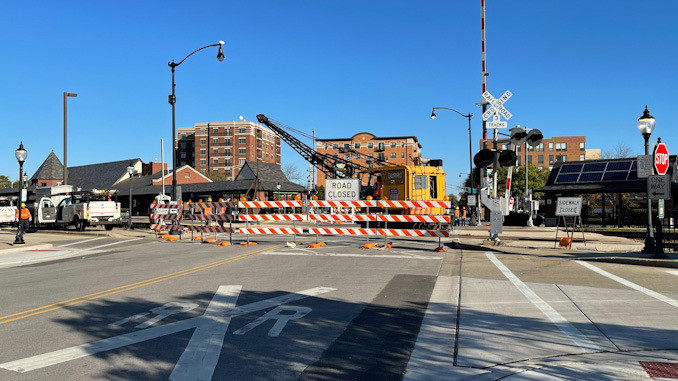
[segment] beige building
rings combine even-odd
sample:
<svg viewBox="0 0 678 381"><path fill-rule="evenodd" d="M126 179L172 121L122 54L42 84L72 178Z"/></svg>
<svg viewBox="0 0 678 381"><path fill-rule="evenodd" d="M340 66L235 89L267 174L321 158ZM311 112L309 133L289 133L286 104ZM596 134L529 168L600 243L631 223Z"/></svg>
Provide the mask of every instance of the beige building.
<svg viewBox="0 0 678 381"><path fill-rule="evenodd" d="M280 139L272 130L260 124L248 121L224 122L196 123L194 127L178 129L177 154L177 166L190 165L203 174L210 172L225 173L229 180L233 180L243 166L246 161L281 164Z"/></svg>

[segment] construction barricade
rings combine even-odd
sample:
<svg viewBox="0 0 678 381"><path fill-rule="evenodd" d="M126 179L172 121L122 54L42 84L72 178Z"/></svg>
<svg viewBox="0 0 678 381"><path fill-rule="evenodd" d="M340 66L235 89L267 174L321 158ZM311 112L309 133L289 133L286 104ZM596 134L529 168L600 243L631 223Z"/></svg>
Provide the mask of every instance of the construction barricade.
<svg viewBox="0 0 678 381"><path fill-rule="evenodd" d="M239 209L245 209L245 214L238 214L238 220L247 222L246 228L240 228L238 233L247 235L247 244L250 244L249 234L286 234L293 235L293 241L296 242L296 235L303 234L303 229L296 227L296 221L303 221L303 216L301 213L297 214L249 214L249 209L262 208L276 208L280 209L289 208L301 208L303 203L299 200L294 201L240 201L238 205ZM289 221L293 224L292 228L284 227L286 228L250 228L250 223L255 221L258 225L262 221Z"/></svg>
<svg viewBox="0 0 678 381"><path fill-rule="evenodd" d="M156 237L163 235L166 239L165 235L174 232L179 232L180 237L185 230L181 225L181 221L183 217L181 212L183 207L182 204L175 203L163 204L152 203L150 209L150 228L156 233Z"/></svg>
<svg viewBox="0 0 678 381"><path fill-rule="evenodd" d="M229 243L232 243L232 234L236 232L231 223L237 218L231 213L237 209L236 203L220 201L218 202L201 202L188 204L188 213L184 219L191 222L187 229L191 231L192 239L195 239L195 233L200 233L200 240L204 242L216 242L218 233L229 233ZM213 238L204 238L211 233L215 234ZM229 226L224 226L227 221Z"/></svg>

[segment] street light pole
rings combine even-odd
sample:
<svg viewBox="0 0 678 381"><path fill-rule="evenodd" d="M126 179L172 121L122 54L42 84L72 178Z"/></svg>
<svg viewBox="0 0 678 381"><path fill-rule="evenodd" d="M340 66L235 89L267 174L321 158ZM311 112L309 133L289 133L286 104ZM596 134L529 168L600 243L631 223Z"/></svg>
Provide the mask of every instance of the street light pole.
<svg viewBox="0 0 678 381"><path fill-rule="evenodd" d="M127 171L129 175L129 206L128 211L129 209L128 216L128 229L131 230L133 229L132 218L133 201L132 194L132 179L133 177L137 172L134 167L132 162L127 168Z"/></svg>
<svg viewBox="0 0 678 381"><path fill-rule="evenodd" d="M194 51L183 58L180 62L176 63L173 60L167 64L171 67L172 79L172 93L169 97L169 102L172 107L172 162L173 166L172 187L172 200L177 202L177 194L176 189L177 185L176 180L176 132L175 109L176 100L175 89L175 68L182 64L187 58L199 51L210 47L219 46L217 58L220 62L223 62L224 58L222 47L225 41L219 41L219 43L205 46Z"/></svg>
<svg viewBox="0 0 678 381"><path fill-rule="evenodd" d="M18 162L20 167L19 178L19 184L18 211L18 227L17 234L15 238L14 244L25 244L23 237L24 232L23 229L23 221L22 217L23 213L23 202L22 195L24 191L23 188L23 164L27 157L27 152L23 146L23 144L21 141L19 148L15 152L15 156Z"/></svg>
<svg viewBox="0 0 678 381"><path fill-rule="evenodd" d="M63 123L64 127L64 139L63 143L64 147L63 179L63 185L67 185L68 178L67 165L67 97L77 97L77 93L73 93L63 92L63 101L64 119Z"/></svg>
<svg viewBox="0 0 678 381"><path fill-rule="evenodd" d="M649 146L649 140L655 125L655 119L651 116L647 107L646 106L642 116L638 119L637 126L644 139L644 145L645 155L650 155ZM655 250L655 243L652 224L652 202L650 198L649 190L646 190L647 208L647 227L644 247L642 251L643 253L652 254Z"/></svg>
<svg viewBox="0 0 678 381"><path fill-rule="evenodd" d="M471 194L473 194L473 190L475 189L474 182L473 164L472 155L472 146L471 123L472 113L465 115L458 111L450 108L442 107L433 107L431 118L434 119L436 118L435 109L443 109L453 111L464 117L468 119L469 146L469 162ZM471 208L470 226L477 225L476 214L476 205L469 205L470 210Z"/></svg>

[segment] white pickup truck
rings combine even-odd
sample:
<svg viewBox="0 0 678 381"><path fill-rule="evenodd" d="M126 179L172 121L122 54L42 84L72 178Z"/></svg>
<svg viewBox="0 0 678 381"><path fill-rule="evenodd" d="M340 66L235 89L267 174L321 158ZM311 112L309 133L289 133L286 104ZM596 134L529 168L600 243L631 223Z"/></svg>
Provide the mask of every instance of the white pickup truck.
<svg viewBox="0 0 678 381"><path fill-rule="evenodd" d="M114 227L122 224L120 203L108 199L108 194L97 191L88 192L76 191L70 191L56 187L47 187L36 189L36 201L33 206L34 226L41 226L74 225L78 231L82 231L89 226L105 226L106 230L110 230Z"/></svg>

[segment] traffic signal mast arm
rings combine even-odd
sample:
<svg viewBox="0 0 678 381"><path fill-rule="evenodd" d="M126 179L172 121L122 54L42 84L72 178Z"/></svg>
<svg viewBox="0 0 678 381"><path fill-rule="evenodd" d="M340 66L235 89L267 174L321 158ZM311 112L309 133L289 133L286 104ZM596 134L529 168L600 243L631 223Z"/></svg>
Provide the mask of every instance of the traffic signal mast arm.
<svg viewBox="0 0 678 381"><path fill-rule="evenodd" d="M271 129L292 148L296 151L306 160L324 173L330 178L350 178L355 174L356 170L363 171L369 168L345 159L321 153L319 153L290 134L281 126L288 127L277 121L271 120L262 114L258 114L257 120Z"/></svg>

